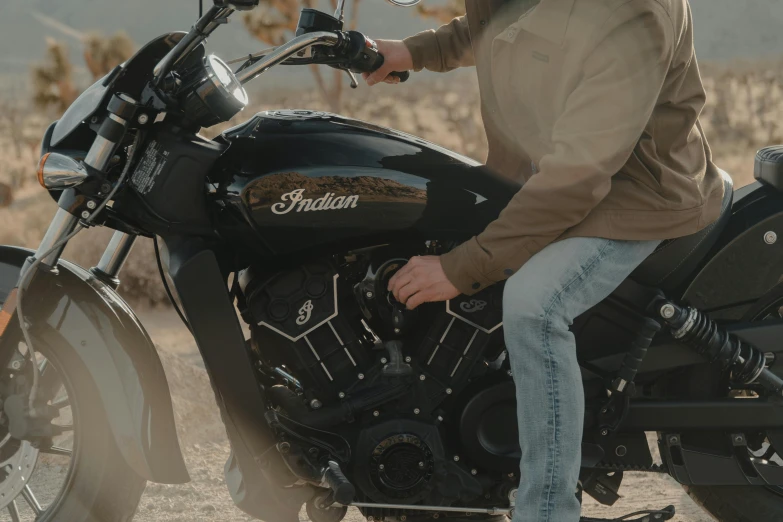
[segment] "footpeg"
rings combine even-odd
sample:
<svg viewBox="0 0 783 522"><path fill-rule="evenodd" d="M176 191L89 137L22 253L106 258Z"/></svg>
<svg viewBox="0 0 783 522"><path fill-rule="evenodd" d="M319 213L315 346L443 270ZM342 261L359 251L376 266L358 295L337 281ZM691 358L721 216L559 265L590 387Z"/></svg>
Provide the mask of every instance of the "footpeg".
<svg viewBox="0 0 783 522"><path fill-rule="evenodd" d="M631 513L620 518L606 519L601 518L581 517L579 522L655 522L671 520L675 515L675 510L674 506L669 506L661 510L648 510Z"/></svg>
<svg viewBox="0 0 783 522"><path fill-rule="evenodd" d="M343 505L350 505L353 501L356 493L355 488L346 477L342 471L338 463L330 460L323 472L322 486L331 489L334 501Z"/></svg>

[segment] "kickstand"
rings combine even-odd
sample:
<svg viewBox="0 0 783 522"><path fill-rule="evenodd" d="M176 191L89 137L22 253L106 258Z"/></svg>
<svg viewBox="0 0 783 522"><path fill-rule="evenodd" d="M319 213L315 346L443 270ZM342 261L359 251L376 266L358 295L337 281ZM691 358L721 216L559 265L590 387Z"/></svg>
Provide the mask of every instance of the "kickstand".
<svg viewBox="0 0 783 522"><path fill-rule="evenodd" d="M632 513L619 518L607 519L603 519L587 517L580 518L580 522L655 522L671 520L675 515L675 510L674 506L669 506L661 510L645 510Z"/></svg>

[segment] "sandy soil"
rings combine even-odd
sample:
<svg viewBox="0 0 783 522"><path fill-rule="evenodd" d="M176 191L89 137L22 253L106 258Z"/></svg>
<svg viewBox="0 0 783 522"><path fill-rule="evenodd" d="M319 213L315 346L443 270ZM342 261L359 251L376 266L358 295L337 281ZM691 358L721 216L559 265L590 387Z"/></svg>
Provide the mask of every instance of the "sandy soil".
<svg viewBox="0 0 783 522"><path fill-rule="evenodd" d="M159 350L167 375L173 399L178 431L192 482L185 485L148 484L134 521L141 522L193 522L233 522L254 520L233 505L223 480L223 465L229 453L229 447L208 380L194 342L172 310L143 310L139 315ZM678 514L674 520L681 522L708 522L714 519L701 511L669 476L646 474L628 474L621 491L623 497L612 509L601 506L590 499L585 500L584 513L595 516L618 517L637 510L661 508L671 504L676 507ZM45 505L60 483L57 479L68 469L60 463L46 455L46 462L36 472L32 485L40 501ZM23 520L32 520L32 513L27 505L19 500ZM346 520L350 522L360 522L364 519L357 510L351 509ZM2 521L10 520L6 512L0 515ZM300 520L307 521L304 511L300 515Z"/></svg>

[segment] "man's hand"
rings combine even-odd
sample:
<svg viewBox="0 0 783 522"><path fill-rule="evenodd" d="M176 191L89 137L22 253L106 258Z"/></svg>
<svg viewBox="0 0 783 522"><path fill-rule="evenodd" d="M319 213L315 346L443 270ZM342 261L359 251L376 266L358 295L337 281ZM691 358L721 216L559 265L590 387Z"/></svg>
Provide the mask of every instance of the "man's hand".
<svg viewBox="0 0 783 522"><path fill-rule="evenodd" d="M411 310L426 302L436 302L449 300L458 296L460 292L447 278L442 268L439 256L417 256L410 259L408 263L396 273L389 281L388 288L397 300Z"/></svg>
<svg viewBox="0 0 783 522"><path fill-rule="evenodd" d="M405 44L400 40L376 40L378 50L384 57L384 63L381 68L370 74L364 72L363 77L366 81L368 86L372 86L380 82L394 84L399 83L399 79L395 76L389 76L390 73L397 71L401 72L413 69L413 60L410 52Z"/></svg>

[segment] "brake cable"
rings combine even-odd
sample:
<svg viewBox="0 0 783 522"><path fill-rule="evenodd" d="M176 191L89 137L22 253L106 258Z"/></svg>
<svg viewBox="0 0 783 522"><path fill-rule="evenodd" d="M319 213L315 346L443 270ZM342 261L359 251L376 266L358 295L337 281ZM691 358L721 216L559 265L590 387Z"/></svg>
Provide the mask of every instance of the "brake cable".
<svg viewBox="0 0 783 522"><path fill-rule="evenodd" d="M104 199L90 215L77 225L73 232L54 244L50 249L33 261L21 276L18 287L17 300L17 313L23 337L28 349L28 355L31 362L33 377L28 404L31 417L35 417L37 413L34 406L37 395L40 377L40 372L36 359L36 355L24 316L23 307L23 296L26 288L33 276L44 259L69 241L85 228L90 225L95 217L103 210L119 189L129 172L133 157L142 140L143 131L138 131L135 137L125 166L117 182Z"/></svg>
<svg viewBox="0 0 783 522"><path fill-rule="evenodd" d="M189 323L184 314L175 300L167 281L165 275L161 260L160 252L156 235L152 236L157 266L164 289L170 302L181 320L192 335L193 332Z"/></svg>

